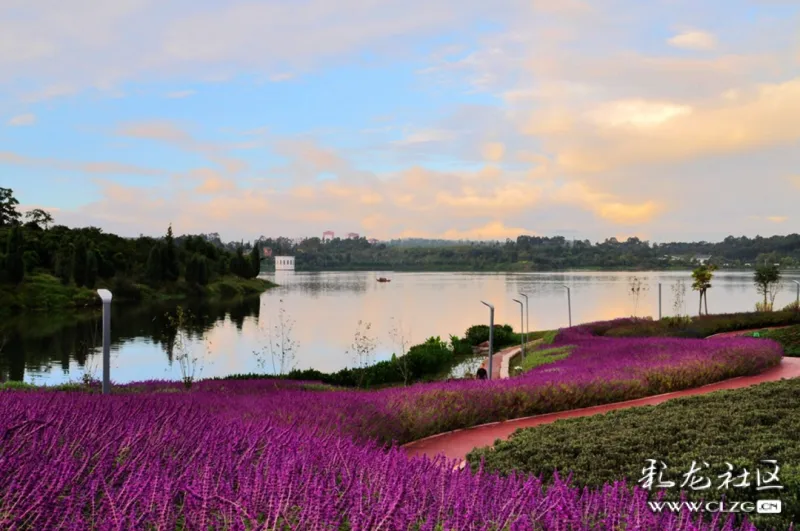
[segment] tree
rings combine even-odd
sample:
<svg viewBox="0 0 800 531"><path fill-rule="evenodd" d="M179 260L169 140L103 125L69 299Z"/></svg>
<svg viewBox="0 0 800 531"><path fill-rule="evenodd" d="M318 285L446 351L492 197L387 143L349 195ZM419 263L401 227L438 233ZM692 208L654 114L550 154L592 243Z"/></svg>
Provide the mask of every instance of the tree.
<svg viewBox="0 0 800 531"><path fill-rule="evenodd" d="M764 298L762 311L771 311L776 297L780 281L781 275L779 268L772 263L757 265L754 274L754 283L756 284L758 293L763 295Z"/></svg>
<svg viewBox="0 0 800 531"><path fill-rule="evenodd" d="M699 310L699 314L702 315L703 307L703 302L705 299L705 309L706 315L708 314L707 301L707 290L712 287L711 282L713 276L713 272L717 268L714 266L701 265L701 266L692 271L693 282L692 289L700 293Z"/></svg>
<svg viewBox="0 0 800 531"><path fill-rule="evenodd" d="M86 271L84 276L85 280L85 286L88 288L93 289L96 284L99 268L97 254L93 249L88 249L86 257Z"/></svg>
<svg viewBox="0 0 800 531"><path fill-rule="evenodd" d="M88 244L86 240L83 236L79 236L76 241L74 246L73 261L73 274L76 286L81 287L86 286L87 274Z"/></svg>
<svg viewBox="0 0 800 531"><path fill-rule="evenodd" d="M34 209L24 214L25 218L46 230L50 227L48 226L54 222L53 217L47 212L41 209Z"/></svg>
<svg viewBox="0 0 800 531"><path fill-rule="evenodd" d="M251 273L250 278L256 278L260 274L261 270L261 253L258 242L256 242L253 247L250 254L249 259L250 263Z"/></svg>
<svg viewBox="0 0 800 531"><path fill-rule="evenodd" d="M163 264L162 271L162 276L163 280L173 282L178 280L180 273L180 266L178 260L176 248L171 225L170 224L164 241L164 247L162 257Z"/></svg>
<svg viewBox="0 0 800 531"><path fill-rule="evenodd" d="M14 225L18 223L20 218L20 214L16 208L19 204L18 200L14 197L12 189L0 187L0 227Z"/></svg>
<svg viewBox="0 0 800 531"><path fill-rule="evenodd" d="M21 283L25 275L24 248L24 236L21 228L17 225L12 228L8 235L5 264L10 282L17 284Z"/></svg>
<svg viewBox="0 0 800 531"><path fill-rule="evenodd" d="M208 284L209 278L207 259L202 255L195 253L189 260L187 264L185 278L187 282L191 284L203 286Z"/></svg>
<svg viewBox="0 0 800 531"><path fill-rule="evenodd" d="M54 273L60 280L63 285L67 285L73 280L73 255L74 251L71 245L63 240L55 256Z"/></svg>
<svg viewBox="0 0 800 531"><path fill-rule="evenodd" d="M163 281L163 244L159 242L153 245L149 253L146 265L146 275L148 282L152 285L156 285Z"/></svg>

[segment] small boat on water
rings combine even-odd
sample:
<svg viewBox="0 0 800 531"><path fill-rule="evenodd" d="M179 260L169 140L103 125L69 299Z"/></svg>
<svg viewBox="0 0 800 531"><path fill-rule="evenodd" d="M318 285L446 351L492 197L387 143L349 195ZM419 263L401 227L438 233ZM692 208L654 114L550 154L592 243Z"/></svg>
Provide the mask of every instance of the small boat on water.
<svg viewBox="0 0 800 531"><path fill-rule="evenodd" d="M390 282L391 280L387 278L383 277L379 277L375 280L377 280L377 282Z"/></svg>

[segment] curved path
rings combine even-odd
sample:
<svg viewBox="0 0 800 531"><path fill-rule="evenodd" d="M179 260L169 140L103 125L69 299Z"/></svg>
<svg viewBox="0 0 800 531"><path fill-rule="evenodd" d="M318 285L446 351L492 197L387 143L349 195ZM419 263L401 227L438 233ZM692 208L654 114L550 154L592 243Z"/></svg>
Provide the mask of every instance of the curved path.
<svg viewBox="0 0 800 531"><path fill-rule="evenodd" d="M467 454L475 448L493 445L497 439L505 440L518 429L533 427L563 419L595 415L615 410L639 406L656 405L674 398L706 394L715 391L743 388L762 383L800 377L800 358L790 358L784 357L780 365L771 368L757 375L734 378L700 387L627 401L528 417L487 424L440 434L408 443L403 447L409 456L426 455L433 457L442 454L451 460L456 459L463 461Z"/></svg>

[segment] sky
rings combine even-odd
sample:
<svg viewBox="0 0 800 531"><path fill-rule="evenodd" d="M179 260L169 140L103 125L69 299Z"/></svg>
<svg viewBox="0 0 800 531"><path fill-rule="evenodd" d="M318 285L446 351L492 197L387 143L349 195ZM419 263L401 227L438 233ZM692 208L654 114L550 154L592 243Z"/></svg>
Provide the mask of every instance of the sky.
<svg viewBox="0 0 800 531"><path fill-rule="evenodd" d="M596 240L634 236L652 241L718 241L727 237L796 233L800 195L800 0L493 0L114 0L3 0L0 4L0 186L13 189L22 209L45 208L63 225L96 227L126 236L163 234L170 223L177 234L218 232L224 240L254 239L261 235L303 237L354 232L373 238L507 239L523 234Z"/></svg>

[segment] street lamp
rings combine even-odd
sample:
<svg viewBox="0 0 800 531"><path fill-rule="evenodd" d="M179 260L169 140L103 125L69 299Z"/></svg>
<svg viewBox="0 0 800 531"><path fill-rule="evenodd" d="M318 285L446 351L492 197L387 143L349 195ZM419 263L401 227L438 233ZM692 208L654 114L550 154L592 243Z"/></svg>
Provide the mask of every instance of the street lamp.
<svg viewBox="0 0 800 531"><path fill-rule="evenodd" d="M480 301L490 309L489 341L489 349L488 372L488 379L492 379L493 361L493 347L494 325L494 306L484 301Z"/></svg>
<svg viewBox="0 0 800 531"><path fill-rule="evenodd" d="M524 330L523 306L523 304L520 300L516 299L511 299L520 305L520 315L521 329ZM523 359L525 355L525 339L524 332L521 336L521 353Z"/></svg>
<svg viewBox="0 0 800 531"><path fill-rule="evenodd" d="M525 333L524 337L525 343L527 343L527 339L529 332L529 306L528 295L523 293L519 292L519 295L525 299ZM523 350L523 357L524 355L524 348Z"/></svg>
<svg viewBox="0 0 800 531"><path fill-rule="evenodd" d="M793 280L793 281L797 286L797 296L796 301L797 309L800 310L800 284L797 280Z"/></svg>
<svg viewBox="0 0 800 531"><path fill-rule="evenodd" d="M569 323L569 327L572 327L571 314L571 299L570 288L565 285L561 285L566 288L567 292L568 300L568 307Z"/></svg>
<svg viewBox="0 0 800 531"><path fill-rule="evenodd" d="M658 284L658 304L659 320L663 319L662 318L662 285L660 281Z"/></svg>
<svg viewBox="0 0 800 531"><path fill-rule="evenodd" d="M110 320L111 316L110 307L112 299L112 293L106 289L98 289L97 292L103 304L103 312L102 316L103 324L103 371L102 394L110 394L110 344L111 340L110 329Z"/></svg>

